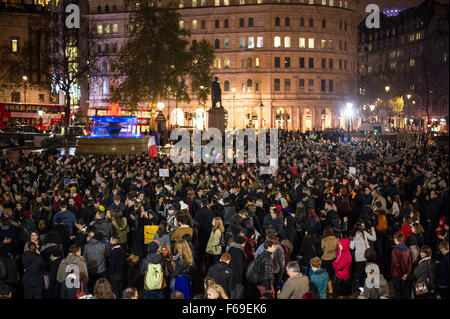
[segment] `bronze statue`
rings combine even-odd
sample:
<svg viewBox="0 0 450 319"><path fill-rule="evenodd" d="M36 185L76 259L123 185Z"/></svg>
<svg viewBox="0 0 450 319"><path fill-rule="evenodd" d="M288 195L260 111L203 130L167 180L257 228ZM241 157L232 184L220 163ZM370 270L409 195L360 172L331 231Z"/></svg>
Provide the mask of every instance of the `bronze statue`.
<svg viewBox="0 0 450 319"><path fill-rule="evenodd" d="M219 108L222 108L221 97L221 88L220 86L218 77L217 76L213 79L215 80L212 82L211 96L212 102L212 108L218 108L216 105L218 101L220 106Z"/></svg>

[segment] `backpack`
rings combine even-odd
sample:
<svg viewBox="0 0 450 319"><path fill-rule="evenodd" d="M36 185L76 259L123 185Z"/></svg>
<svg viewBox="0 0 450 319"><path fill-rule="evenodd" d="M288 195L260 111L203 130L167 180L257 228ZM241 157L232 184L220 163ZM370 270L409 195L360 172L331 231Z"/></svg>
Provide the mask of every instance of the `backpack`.
<svg viewBox="0 0 450 319"><path fill-rule="evenodd" d="M2 256L0 256L0 279L4 279L7 278L8 274L7 266L5 258Z"/></svg>
<svg viewBox="0 0 450 319"><path fill-rule="evenodd" d="M261 253L257 258L250 262L250 263L247 269L246 275L246 279L251 283L255 285L258 285L263 279L261 257Z"/></svg>
<svg viewBox="0 0 450 319"><path fill-rule="evenodd" d="M162 289L163 283L163 271L161 265L162 264L155 264L149 263L148 266L145 279L146 287L147 285L148 290L157 290Z"/></svg>
<svg viewBox="0 0 450 319"><path fill-rule="evenodd" d="M381 212L376 212L376 213L378 216L378 224L375 229L381 232L382 232L386 231L388 227L388 223L387 219L386 214L380 213Z"/></svg>

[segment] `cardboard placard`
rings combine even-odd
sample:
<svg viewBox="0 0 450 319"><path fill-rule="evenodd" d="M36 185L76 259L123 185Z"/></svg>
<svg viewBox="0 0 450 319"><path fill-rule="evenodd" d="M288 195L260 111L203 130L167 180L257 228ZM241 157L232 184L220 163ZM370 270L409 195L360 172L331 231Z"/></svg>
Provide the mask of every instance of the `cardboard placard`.
<svg viewBox="0 0 450 319"><path fill-rule="evenodd" d="M144 242L145 244L149 244L153 239L159 227L158 225L148 225L144 226Z"/></svg>

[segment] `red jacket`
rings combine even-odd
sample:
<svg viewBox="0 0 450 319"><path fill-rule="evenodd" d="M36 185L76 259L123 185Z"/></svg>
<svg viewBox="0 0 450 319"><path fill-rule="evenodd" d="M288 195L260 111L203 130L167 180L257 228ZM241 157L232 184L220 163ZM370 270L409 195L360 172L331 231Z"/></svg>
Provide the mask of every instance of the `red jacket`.
<svg viewBox="0 0 450 319"><path fill-rule="evenodd" d="M333 267L336 273L336 278L346 279L350 279L350 273L349 269L351 265L352 261L350 250L350 241L348 238L340 239L340 243L343 248L342 253L340 252L339 245L337 245L336 250L336 260L332 264Z"/></svg>
<svg viewBox="0 0 450 319"><path fill-rule="evenodd" d="M397 232L400 232L404 234L403 243L405 243L408 236L412 234L412 229L409 225L406 225L402 226L400 230Z"/></svg>
<svg viewBox="0 0 450 319"><path fill-rule="evenodd" d="M401 244L396 245L392 251L391 266L391 276L396 277L401 277L405 275L409 275L411 271L412 267L412 261L410 251L408 247L403 243L399 243Z"/></svg>

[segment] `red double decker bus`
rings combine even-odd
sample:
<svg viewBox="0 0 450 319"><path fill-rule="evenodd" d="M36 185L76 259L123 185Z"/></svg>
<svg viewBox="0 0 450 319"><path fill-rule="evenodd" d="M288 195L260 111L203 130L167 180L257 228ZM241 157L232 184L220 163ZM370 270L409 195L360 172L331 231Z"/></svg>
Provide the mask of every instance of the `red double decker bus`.
<svg viewBox="0 0 450 319"><path fill-rule="evenodd" d="M11 127L17 125L24 125L33 126L42 130L49 130L53 125L64 122L64 105L33 104L15 103L4 103L0 102L0 129Z"/></svg>

